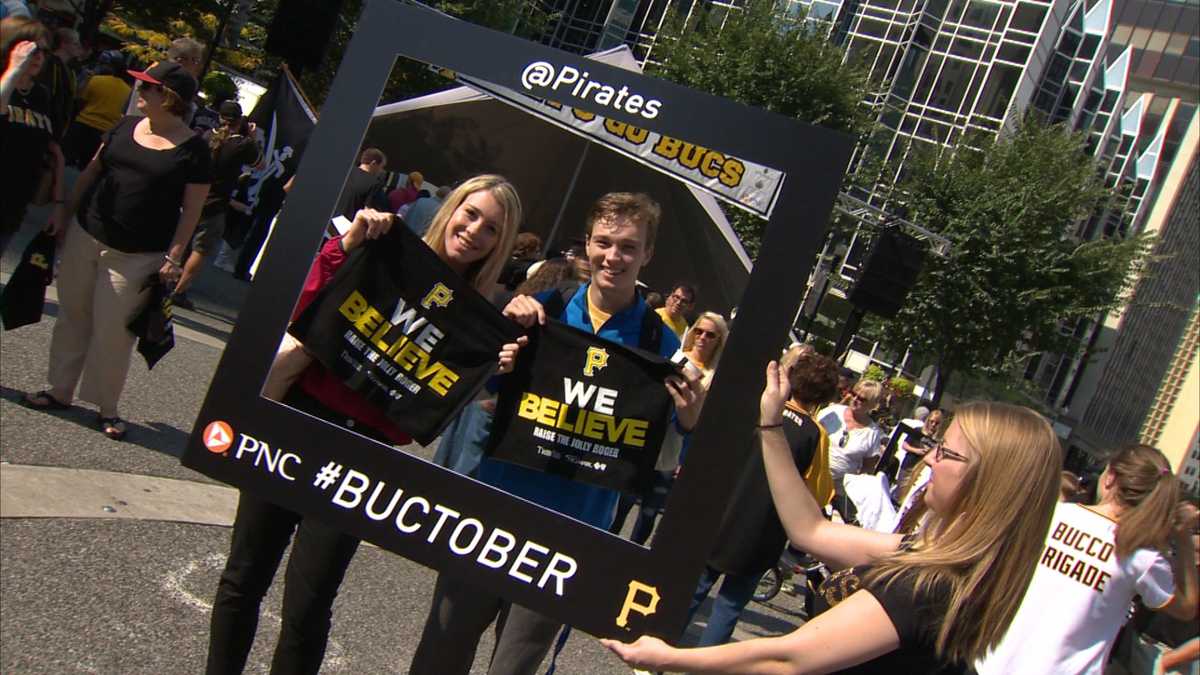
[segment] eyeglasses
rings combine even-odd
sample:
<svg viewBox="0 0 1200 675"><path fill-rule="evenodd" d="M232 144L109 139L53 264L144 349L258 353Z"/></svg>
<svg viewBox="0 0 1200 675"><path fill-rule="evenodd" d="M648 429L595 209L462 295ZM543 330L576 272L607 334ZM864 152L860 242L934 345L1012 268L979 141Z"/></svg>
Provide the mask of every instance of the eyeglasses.
<svg viewBox="0 0 1200 675"><path fill-rule="evenodd" d="M668 297L675 300L681 304L687 305L691 305L693 302L693 300L685 296L674 293Z"/></svg>
<svg viewBox="0 0 1200 675"><path fill-rule="evenodd" d="M937 462L941 462L948 459L965 463L969 461L968 457L946 447L943 443L939 443L934 450L934 457Z"/></svg>
<svg viewBox="0 0 1200 675"><path fill-rule="evenodd" d="M693 328L692 333L698 337L705 337L716 338L720 336L716 331L711 331L699 328Z"/></svg>

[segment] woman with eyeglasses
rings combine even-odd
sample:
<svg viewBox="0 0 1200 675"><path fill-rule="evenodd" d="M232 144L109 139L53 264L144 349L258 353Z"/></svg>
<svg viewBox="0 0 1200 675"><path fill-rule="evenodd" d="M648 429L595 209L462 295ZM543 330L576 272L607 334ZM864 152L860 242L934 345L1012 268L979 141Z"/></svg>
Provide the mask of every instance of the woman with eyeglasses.
<svg viewBox="0 0 1200 675"><path fill-rule="evenodd" d="M23 17L8 17L0 21L0 62L3 66L3 73L0 77L0 155L3 159L0 174L0 255L21 226L29 205L35 198L43 178L48 176L53 182L50 195L55 207L51 215L50 230L57 229L66 217L64 207L63 157L55 139L60 130L53 128L51 96L45 87L34 81L44 64L50 48L51 34L42 23Z"/></svg>
<svg viewBox="0 0 1200 675"><path fill-rule="evenodd" d="M211 154L206 143L185 124L183 116L197 89L197 81L177 64L165 62L131 75L138 80L138 105L145 117L126 116L112 128L75 184L68 209L78 217L66 230L58 279L59 311L50 346L48 389L24 396L26 407L51 410L69 408L79 386L79 396L98 405L98 426L108 438L120 441L128 429L117 408L127 375L135 337L126 326L150 297L154 283L175 284L181 272L185 248L198 221L211 181Z"/></svg>
<svg viewBox="0 0 1200 675"><path fill-rule="evenodd" d="M830 468L835 490L834 507L846 522L852 522L854 515L853 505L847 497L843 480L845 475L859 473L865 460L880 453L880 444L885 434L871 416L883 392L882 384L862 378L852 389L846 404L834 404L826 407L818 413L817 419L829 435L830 455Z"/></svg>
<svg viewBox="0 0 1200 675"><path fill-rule="evenodd" d="M1145 607L1191 623L1197 619L1197 566L1190 536L1197 523L1197 507L1180 500L1179 483L1163 453L1148 445L1131 445L1116 452L1099 478L1097 504L1059 503L1045 537L1044 550L1018 612L1002 642L975 666L979 674L1102 674L1119 630L1126 622L1133 598L1139 595Z"/></svg>
<svg viewBox="0 0 1200 675"><path fill-rule="evenodd" d="M919 533L907 537L826 521L795 466L782 427L783 407L788 395L788 373L771 362L761 400L759 434L771 494L791 543L840 570L820 586L819 601L829 608L790 634L701 649L677 649L646 635L630 645L605 639L604 644L631 666L659 671L699 673L966 673L973 662L999 643L1017 612L1022 593L1032 577L1056 503L1062 459L1058 440L1046 419L1027 408L998 403L971 403L960 407L941 444L924 458L933 474L923 497L930 510Z"/></svg>

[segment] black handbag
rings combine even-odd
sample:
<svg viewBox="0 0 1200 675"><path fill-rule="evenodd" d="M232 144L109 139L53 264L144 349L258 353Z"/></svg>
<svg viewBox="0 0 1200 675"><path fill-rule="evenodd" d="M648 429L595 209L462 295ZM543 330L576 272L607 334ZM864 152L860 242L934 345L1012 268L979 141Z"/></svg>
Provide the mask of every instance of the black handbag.
<svg viewBox="0 0 1200 675"><path fill-rule="evenodd" d="M42 319L46 289L53 279L55 252L55 237L45 232L40 232L27 246L17 267L13 272L7 284L0 293L0 318L3 322L3 330L10 330L27 325L37 323Z"/></svg>

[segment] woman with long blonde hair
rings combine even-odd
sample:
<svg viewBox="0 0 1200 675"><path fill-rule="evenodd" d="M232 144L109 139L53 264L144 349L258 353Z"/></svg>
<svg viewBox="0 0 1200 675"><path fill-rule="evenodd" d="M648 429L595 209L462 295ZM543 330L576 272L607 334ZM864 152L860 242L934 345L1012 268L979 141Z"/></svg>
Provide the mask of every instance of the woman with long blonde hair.
<svg viewBox="0 0 1200 675"><path fill-rule="evenodd" d="M515 188L502 175L484 174L466 180L448 195L434 216L422 239L437 255L474 288L486 297L491 293L517 237L522 215L522 207ZM294 338L285 332L262 391L264 397L280 401L297 379L312 364L313 359ZM376 239L389 231L395 219L390 214L366 208L358 212L350 228L343 237L329 240L337 243L340 254L336 256L339 266L344 257L367 241ZM458 243L464 240L458 227L447 231L451 223L478 217L479 210L472 200L483 200L485 195L494 202L502 217L495 225L495 241L489 241L486 255L478 256L475 244L463 246ZM332 276L332 270L327 269L327 274L314 276L315 272L329 267L319 255L293 315L293 320ZM471 260L456 263L464 255ZM453 220L461 209L462 213L458 221ZM452 247L455 255L448 254Z"/></svg>
<svg viewBox="0 0 1200 675"><path fill-rule="evenodd" d="M1000 641L1018 608L1021 595L1033 573L1056 501L1062 460L1058 441L1047 420L1029 409L1000 403L974 403L961 406L942 443L925 456L933 475L923 496L931 510L920 532L910 537L881 533L825 520L792 461L780 424L788 391L786 370L771 362L761 400L760 439L771 493L791 543L835 567L844 568L822 584L820 597L833 606L788 635L694 650L674 649L656 638L644 637L629 645L609 640L603 642L629 664L651 670L704 673L802 673L840 671L862 672L947 673L966 672L974 661Z"/></svg>
<svg viewBox="0 0 1200 675"><path fill-rule="evenodd" d="M357 549L360 540L324 524L242 492L233 527L230 553L213 602L207 668L208 675L242 672L255 635L261 602L270 586L284 552L295 535L283 590L282 626L272 662L272 672L316 673L320 669L330 629L332 606L343 577ZM502 176L480 175L465 182L449 195L432 222L423 240L449 268L479 290L490 290L510 252L520 224L523 209L514 187ZM305 353L295 340L282 346L272 369L298 373L298 378L274 380L284 403L308 414L344 426L387 445L405 445L411 440L391 419ZM357 212L348 232L325 243L312 265L293 316L298 316L316 297L353 252L388 232L397 220L392 214L364 208ZM519 346L517 342L504 345L498 355L499 372L510 372Z"/></svg>
<svg viewBox="0 0 1200 675"><path fill-rule="evenodd" d="M727 323L722 315L706 310L695 320L684 334L681 350L691 364L702 373L702 383L706 389L710 386L713 375L720 360L729 331Z"/></svg>
<svg viewBox="0 0 1200 675"><path fill-rule="evenodd" d="M1059 503L1047 534L1037 570L1007 635L997 648L976 666L980 675L1015 673L1101 674L1121 626L1125 624L1134 595L1140 596L1145 607L1184 621L1197 619L1197 571L1195 553L1190 537L1196 522L1196 507L1179 501L1179 486L1166 457L1159 450L1145 445L1131 445L1116 452L1099 478L1097 505Z"/></svg>

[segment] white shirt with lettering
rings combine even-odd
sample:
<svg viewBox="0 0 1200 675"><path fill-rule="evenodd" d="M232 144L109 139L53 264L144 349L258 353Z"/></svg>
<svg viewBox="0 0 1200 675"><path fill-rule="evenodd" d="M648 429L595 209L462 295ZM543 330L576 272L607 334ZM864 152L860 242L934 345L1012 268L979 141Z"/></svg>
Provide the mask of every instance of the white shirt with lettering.
<svg viewBox="0 0 1200 675"><path fill-rule="evenodd" d="M1170 564L1157 550L1141 549L1119 561L1115 552L1116 522L1079 504L1059 503L1034 575L1018 611L1003 640L992 653L975 664L979 675L1019 674L1024 675L1082 673L1101 675L1119 629L1126 622L1133 596L1140 595L1146 607L1160 608L1169 603L1175 590Z"/></svg>

